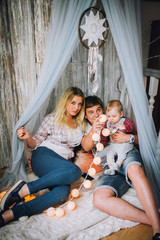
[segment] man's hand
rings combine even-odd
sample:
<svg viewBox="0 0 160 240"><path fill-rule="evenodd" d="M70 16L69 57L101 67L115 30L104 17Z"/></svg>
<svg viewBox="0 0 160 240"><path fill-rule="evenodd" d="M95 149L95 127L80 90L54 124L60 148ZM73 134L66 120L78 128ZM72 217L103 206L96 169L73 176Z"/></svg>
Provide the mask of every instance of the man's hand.
<svg viewBox="0 0 160 240"><path fill-rule="evenodd" d="M104 125L104 123L99 121L99 118L97 118L94 122L92 126L92 132L96 132L102 129Z"/></svg>
<svg viewBox="0 0 160 240"><path fill-rule="evenodd" d="M130 138L130 134L127 134L121 131L118 131L112 135L112 138L113 142L118 143L122 143L129 142Z"/></svg>

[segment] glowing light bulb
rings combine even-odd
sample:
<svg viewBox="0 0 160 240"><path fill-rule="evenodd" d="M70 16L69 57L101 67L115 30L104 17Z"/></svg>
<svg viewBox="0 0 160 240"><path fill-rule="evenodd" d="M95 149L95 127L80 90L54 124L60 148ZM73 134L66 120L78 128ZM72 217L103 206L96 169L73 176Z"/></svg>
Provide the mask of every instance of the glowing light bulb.
<svg viewBox="0 0 160 240"><path fill-rule="evenodd" d="M90 188L92 184L90 180L85 180L83 184L86 189Z"/></svg>
<svg viewBox="0 0 160 240"><path fill-rule="evenodd" d="M97 156L96 156L93 161L93 162L95 165L99 165L101 162L101 158Z"/></svg>
<svg viewBox="0 0 160 240"><path fill-rule="evenodd" d="M107 116L103 114L101 116L100 114L99 121L99 122L103 123L107 121Z"/></svg>
<svg viewBox="0 0 160 240"><path fill-rule="evenodd" d="M102 135L105 136L109 136L110 134L110 130L108 128L104 128L102 131Z"/></svg>
<svg viewBox="0 0 160 240"><path fill-rule="evenodd" d="M71 192L72 197L73 197L77 198L79 195L79 190L77 189L73 189Z"/></svg>
<svg viewBox="0 0 160 240"><path fill-rule="evenodd" d="M101 143L97 143L96 145L97 151L102 151L104 149L104 145Z"/></svg>
<svg viewBox="0 0 160 240"><path fill-rule="evenodd" d="M61 217L63 217L65 213L64 209L60 208L57 208L55 214L56 212L56 216L60 218Z"/></svg>
<svg viewBox="0 0 160 240"><path fill-rule="evenodd" d="M68 202L67 206L69 210L73 210L77 207L76 206L75 202L71 201L69 202Z"/></svg>
<svg viewBox="0 0 160 240"><path fill-rule="evenodd" d="M92 136L93 141L99 141L100 139L100 137L98 133L94 133Z"/></svg>
<svg viewBox="0 0 160 240"><path fill-rule="evenodd" d="M25 202L27 202L35 198L35 196L31 194L32 195L29 195L25 197L24 198Z"/></svg>
<svg viewBox="0 0 160 240"><path fill-rule="evenodd" d="M51 207L47 209L47 216L51 217L54 216L56 211L55 208Z"/></svg>
<svg viewBox="0 0 160 240"><path fill-rule="evenodd" d="M97 173L96 172L95 168L91 168L88 170L88 174L91 176L93 176Z"/></svg>

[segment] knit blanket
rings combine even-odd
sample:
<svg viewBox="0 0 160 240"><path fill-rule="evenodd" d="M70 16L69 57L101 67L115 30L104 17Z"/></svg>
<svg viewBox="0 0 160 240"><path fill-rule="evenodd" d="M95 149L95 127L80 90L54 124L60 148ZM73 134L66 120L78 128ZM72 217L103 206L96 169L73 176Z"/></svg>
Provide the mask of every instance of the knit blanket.
<svg viewBox="0 0 160 240"><path fill-rule="evenodd" d="M0 229L0 235L1 240L6 240L10 239L19 240L42 240L46 239L53 240L61 240L65 239L70 240L98 240L122 229L132 227L137 225L138 223L120 219L111 216L97 209L93 205L93 191L97 181L97 175L92 182L91 188L87 189L82 187L80 191L80 197L73 199L77 206L74 211L68 210L66 206L63 207L66 213L64 217L59 218L55 216L51 217L47 216L46 212L32 216L28 219L24 221L15 221L8 224ZM134 189L130 188L124 196L123 194L123 199L138 207L142 209L142 207L137 197ZM79 188L84 179L82 178L73 184L71 188Z"/></svg>

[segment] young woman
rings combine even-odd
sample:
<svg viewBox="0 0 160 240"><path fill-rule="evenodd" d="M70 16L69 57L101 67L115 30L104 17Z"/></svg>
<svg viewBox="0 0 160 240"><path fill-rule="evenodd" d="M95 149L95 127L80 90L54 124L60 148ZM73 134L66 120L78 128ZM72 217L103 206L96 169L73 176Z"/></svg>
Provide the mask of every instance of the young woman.
<svg viewBox="0 0 160 240"><path fill-rule="evenodd" d="M1 209L2 210L0 217L0 228L8 222L12 220L16 220L23 216L29 216L41 212L50 207L60 204L66 200L70 193L70 185L81 177L81 169L69 160L74 156L74 147L80 144L85 128L84 113L85 103L84 96L81 90L75 87L71 87L66 90L61 97L54 112L46 116L34 137L32 137L26 129L22 127L17 130L17 134L19 139L27 141L28 146L33 150L31 161L31 166L33 171L40 179L27 183L23 181L20 181L13 186L5 195L2 199L1 204ZM16 204L19 202L26 196L37 192L48 187L50 191L26 203Z"/></svg>

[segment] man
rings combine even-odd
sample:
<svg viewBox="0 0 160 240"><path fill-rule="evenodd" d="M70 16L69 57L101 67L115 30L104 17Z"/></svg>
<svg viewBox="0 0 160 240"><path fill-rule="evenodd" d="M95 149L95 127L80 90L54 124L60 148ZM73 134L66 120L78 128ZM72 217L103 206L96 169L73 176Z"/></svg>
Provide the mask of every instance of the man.
<svg viewBox="0 0 160 240"><path fill-rule="evenodd" d="M135 149L127 153L127 158L125 162L116 175L105 175L103 171L99 177L98 183L94 193L93 202L94 206L99 209L115 217L132 221L138 222L152 226L154 238L152 239L155 240L160 239L160 221L156 203L153 191L149 182L142 168L142 164L139 152ZM102 128L102 124L98 121L98 117L103 113L103 105L101 100L96 96L90 96L85 99L86 104L86 108L85 117L89 123L88 134L83 137L81 144L85 151L89 151L93 148L94 144L92 137L93 133L100 130ZM132 184L135 189L138 197L144 209L144 211L135 207L120 197L128 190L128 189ZM134 134L134 137L128 134L118 131L112 137L113 141L119 143L128 142L131 140L138 144L138 138L137 134ZM87 159L87 153L81 154L81 166L83 160ZM90 155L90 162L91 160L91 153ZM85 162L82 164L85 165ZM78 160L77 163L78 166Z"/></svg>

